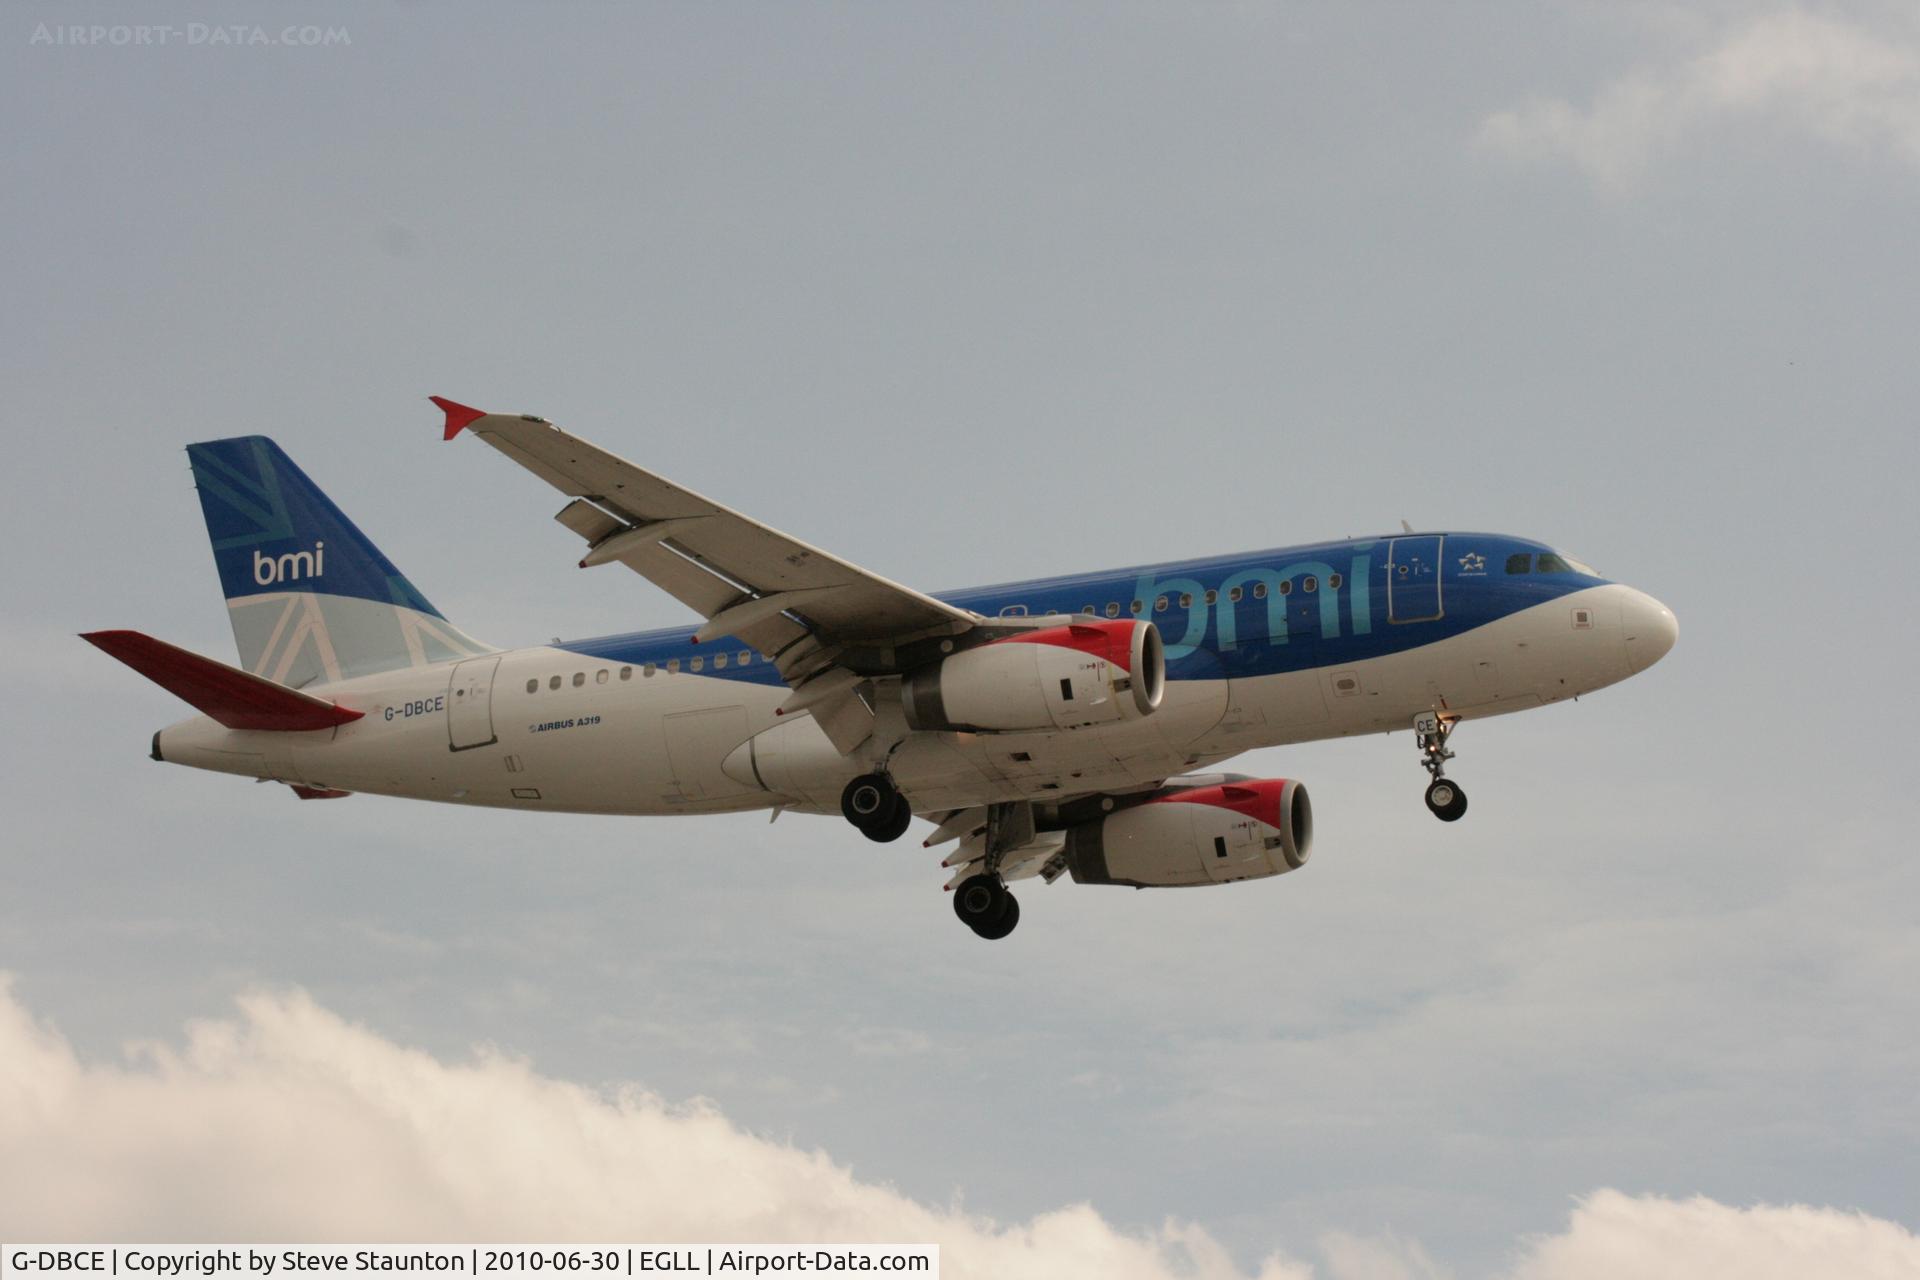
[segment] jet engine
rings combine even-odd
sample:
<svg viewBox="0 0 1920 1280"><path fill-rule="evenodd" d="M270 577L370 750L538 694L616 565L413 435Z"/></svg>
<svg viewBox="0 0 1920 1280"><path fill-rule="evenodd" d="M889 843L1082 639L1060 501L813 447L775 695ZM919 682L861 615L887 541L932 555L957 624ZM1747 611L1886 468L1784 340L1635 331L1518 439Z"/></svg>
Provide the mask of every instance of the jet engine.
<svg viewBox="0 0 1920 1280"><path fill-rule="evenodd" d="M907 722L915 730L1046 731L1125 721L1149 715L1161 704L1165 683L1165 658L1161 636L1150 620L1091 620L1017 633L959 652L909 674L901 689Z"/></svg>
<svg viewBox="0 0 1920 1280"><path fill-rule="evenodd" d="M1309 858L1312 839L1311 811L1305 786L1293 780L1264 779L1188 789L1174 789L1138 804L1068 828L1064 850L1067 868L1077 883L1155 887L1207 885L1278 875L1302 867Z"/></svg>

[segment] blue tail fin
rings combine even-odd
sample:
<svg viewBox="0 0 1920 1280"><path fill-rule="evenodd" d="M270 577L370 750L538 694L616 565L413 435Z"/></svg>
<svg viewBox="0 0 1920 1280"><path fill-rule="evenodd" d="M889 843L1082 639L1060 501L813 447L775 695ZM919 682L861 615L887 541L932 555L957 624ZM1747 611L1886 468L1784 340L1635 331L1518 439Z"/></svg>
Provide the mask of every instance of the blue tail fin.
<svg viewBox="0 0 1920 1280"><path fill-rule="evenodd" d="M190 461L243 666L250 672L296 687L358 675L432 663L490 650L452 625L272 440L251 436L188 445Z"/></svg>

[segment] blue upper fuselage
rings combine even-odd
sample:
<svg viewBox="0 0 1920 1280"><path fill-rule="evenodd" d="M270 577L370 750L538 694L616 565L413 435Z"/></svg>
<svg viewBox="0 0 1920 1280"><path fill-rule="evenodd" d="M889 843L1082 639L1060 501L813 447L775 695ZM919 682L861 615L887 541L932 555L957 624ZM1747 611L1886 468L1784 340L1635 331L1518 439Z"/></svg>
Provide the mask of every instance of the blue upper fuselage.
<svg viewBox="0 0 1920 1280"><path fill-rule="evenodd" d="M1363 538L937 593L942 600L991 618L1058 614L1148 618L1157 624L1166 643L1168 679L1245 678L1359 661L1434 643L1567 593L1607 582L1588 568L1535 541L1494 534L1436 533ZM610 662L661 667L771 685L784 683L771 664L731 637L695 646L690 626L562 642L562 649Z"/></svg>

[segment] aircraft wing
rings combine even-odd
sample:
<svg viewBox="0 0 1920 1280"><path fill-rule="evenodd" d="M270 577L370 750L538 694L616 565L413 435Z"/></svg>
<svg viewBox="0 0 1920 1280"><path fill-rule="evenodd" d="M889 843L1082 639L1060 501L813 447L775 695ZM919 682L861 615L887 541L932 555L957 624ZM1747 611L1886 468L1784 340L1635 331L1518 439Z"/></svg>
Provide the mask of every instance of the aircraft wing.
<svg viewBox="0 0 1920 1280"><path fill-rule="evenodd" d="M466 429L572 499L555 517L589 543L582 567L619 561L686 604L707 620L695 634L698 642L734 635L769 658L797 691L787 710L811 712L842 751L852 750L870 729L871 716L848 673L835 668L835 658L849 647L887 647L930 636L958 634L983 619L877 575L760 523L531 416L489 414L432 396L446 415L446 440Z"/></svg>

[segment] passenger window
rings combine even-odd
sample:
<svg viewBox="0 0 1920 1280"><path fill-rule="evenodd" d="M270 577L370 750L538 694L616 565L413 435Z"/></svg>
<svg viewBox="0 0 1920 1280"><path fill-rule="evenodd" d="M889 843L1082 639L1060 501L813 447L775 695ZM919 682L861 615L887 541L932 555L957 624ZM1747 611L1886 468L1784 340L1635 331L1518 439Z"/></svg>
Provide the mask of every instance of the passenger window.
<svg viewBox="0 0 1920 1280"><path fill-rule="evenodd" d="M1537 565L1537 571L1541 573L1573 573L1571 566L1560 556L1550 553L1543 553L1538 556Z"/></svg>
<svg viewBox="0 0 1920 1280"><path fill-rule="evenodd" d="M1116 618L1119 611L1119 607L1117 602L1109 602L1106 606L1105 613L1108 618Z"/></svg>
<svg viewBox="0 0 1920 1280"><path fill-rule="evenodd" d="M1283 596L1291 594L1292 586L1291 580L1283 580L1278 585L1278 591Z"/></svg>
<svg viewBox="0 0 1920 1280"><path fill-rule="evenodd" d="M631 679L634 669L630 666L624 666L620 669L619 678L623 681L627 681Z"/></svg>
<svg viewBox="0 0 1920 1280"><path fill-rule="evenodd" d="M562 681L562 677L556 674L550 678L549 687L552 691L560 689Z"/></svg>
<svg viewBox="0 0 1920 1280"><path fill-rule="evenodd" d="M538 687L538 681L536 677L528 680L526 688L527 693L532 694L536 692Z"/></svg>
<svg viewBox="0 0 1920 1280"><path fill-rule="evenodd" d="M1236 586L1229 590L1229 600L1233 603L1237 603L1241 601L1243 596L1243 588Z"/></svg>
<svg viewBox="0 0 1920 1280"><path fill-rule="evenodd" d="M597 684L606 684L609 678L609 673L607 669L601 669L596 672L595 680Z"/></svg>
<svg viewBox="0 0 1920 1280"><path fill-rule="evenodd" d="M704 657L696 656L690 660L689 667L690 671L695 672L701 672L704 668Z"/></svg>
<svg viewBox="0 0 1920 1280"><path fill-rule="evenodd" d="M667 666L667 671L671 674L675 674L679 673L681 665L679 659L675 658L668 661Z"/></svg>
<svg viewBox="0 0 1920 1280"><path fill-rule="evenodd" d="M748 665L751 659L751 651L747 650L741 650L737 656L737 665L744 666Z"/></svg>
<svg viewBox="0 0 1920 1280"><path fill-rule="evenodd" d="M723 652L716 655L714 665L716 670L725 669L728 665L728 655Z"/></svg>
<svg viewBox="0 0 1920 1280"><path fill-rule="evenodd" d="M1255 599L1262 599L1266 598L1268 591L1266 584L1263 582L1256 582L1253 587L1253 595Z"/></svg>
<svg viewBox="0 0 1920 1280"><path fill-rule="evenodd" d="M1135 615L1141 613L1144 606L1142 600L1136 599L1130 603L1130 612Z"/></svg>
<svg viewBox="0 0 1920 1280"><path fill-rule="evenodd" d="M1027 607L1023 604L1016 604L1003 607L1000 611L1000 617L1025 617L1028 613Z"/></svg>
<svg viewBox="0 0 1920 1280"><path fill-rule="evenodd" d="M1191 593L1182 593L1179 598L1180 607L1184 609L1191 608L1193 598Z"/></svg>
<svg viewBox="0 0 1920 1280"><path fill-rule="evenodd" d="M1083 615L1088 616L1095 616L1097 612L1095 605L1090 604L1083 606L1082 611Z"/></svg>
<svg viewBox="0 0 1920 1280"><path fill-rule="evenodd" d="M1168 606L1168 596L1162 595L1156 598L1154 605L1154 611L1156 614L1165 612Z"/></svg>
<svg viewBox="0 0 1920 1280"><path fill-rule="evenodd" d="M1506 573L1510 575L1524 574L1529 571L1531 556L1527 553L1517 553L1509 556L1506 562Z"/></svg>
<svg viewBox="0 0 1920 1280"><path fill-rule="evenodd" d="M1309 593L1314 593L1317 589L1318 584L1316 576L1309 575L1303 579L1302 587L1304 592Z"/></svg>
<svg viewBox="0 0 1920 1280"><path fill-rule="evenodd" d="M1208 605L1212 605L1217 603L1217 591L1210 589L1205 594L1205 600Z"/></svg>
<svg viewBox="0 0 1920 1280"><path fill-rule="evenodd" d="M1342 586L1343 580L1342 575L1337 573L1329 574L1328 583L1329 590L1337 590Z"/></svg>
<svg viewBox="0 0 1920 1280"><path fill-rule="evenodd" d="M576 672L572 679L572 685L577 688L583 686L585 681L585 676L584 672Z"/></svg>
<svg viewBox="0 0 1920 1280"><path fill-rule="evenodd" d="M643 677L650 678L655 675L657 668L656 664L651 662L644 664L642 670Z"/></svg>

